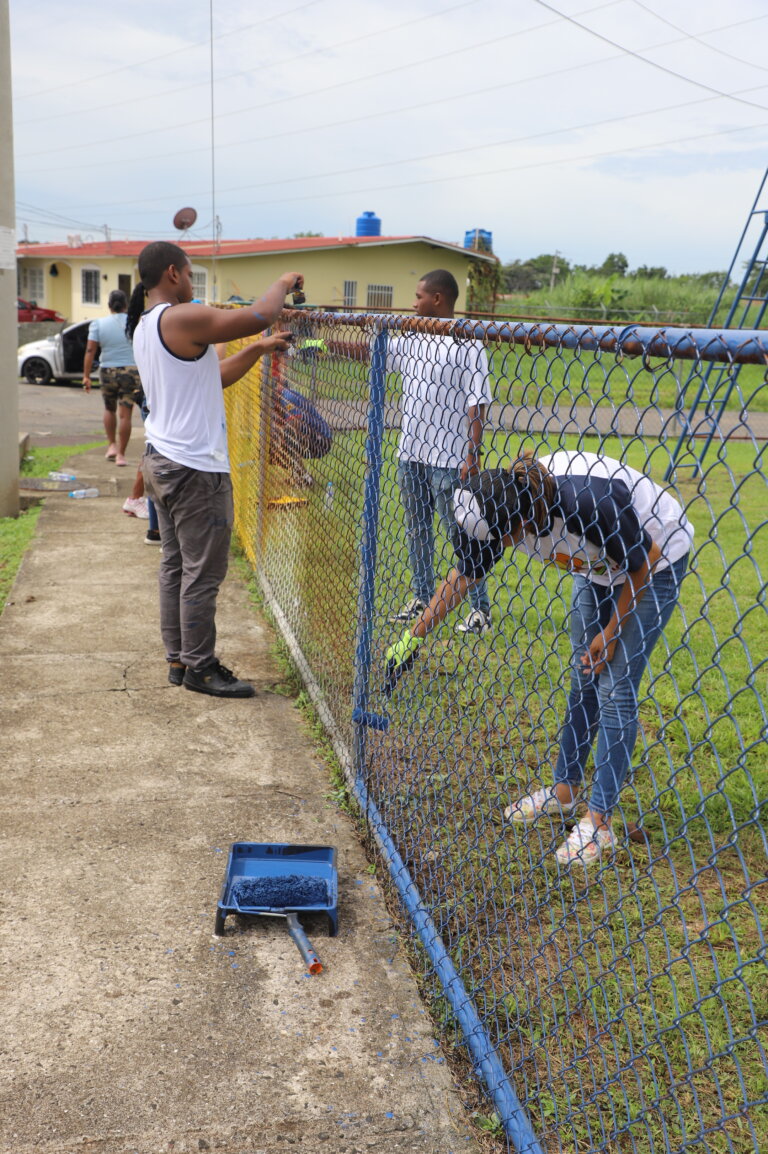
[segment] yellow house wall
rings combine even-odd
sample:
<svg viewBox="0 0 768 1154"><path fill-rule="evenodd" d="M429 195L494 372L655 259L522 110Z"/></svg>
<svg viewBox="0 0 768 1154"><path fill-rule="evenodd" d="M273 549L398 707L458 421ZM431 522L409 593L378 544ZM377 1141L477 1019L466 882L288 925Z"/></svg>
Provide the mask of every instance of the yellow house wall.
<svg viewBox="0 0 768 1154"><path fill-rule="evenodd" d="M49 274L50 267L53 262L49 260L24 259L19 265L20 270L38 269L42 271L42 276L43 289L42 294L34 290L23 275L18 277L18 295L27 300L34 300L39 306L58 310L65 316L69 316L70 298L68 283L63 292L60 283L62 277L53 278ZM57 263L60 274L62 270Z"/></svg>
<svg viewBox="0 0 768 1154"><path fill-rule="evenodd" d="M118 275L130 275L132 287L137 283L138 275L135 258L102 257L95 259L78 259L73 253L72 257L39 259L24 257L20 264L29 268L42 268L44 273L45 299L36 298L42 307L56 309L72 323L102 316L108 312L107 301L111 290L118 288ZM82 298L82 278L81 273L84 268L98 269L100 277L100 301L98 305L84 304ZM55 264L59 274L55 277L50 276L50 268Z"/></svg>
<svg viewBox="0 0 768 1154"><path fill-rule="evenodd" d="M286 271L295 270L304 274L308 305L342 308L344 281L357 281L356 307L366 308L368 284L393 286L393 308L406 313L412 309L416 285L425 272L435 268L446 268L456 277L460 292L457 308L463 310L466 298L466 283L470 257L422 242L368 247L349 246L337 249L273 255L254 255L230 258L223 256L216 260L217 300L223 302L231 296L258 297L264 289ZM76 250L65 258L22 258L21 264L29 268L42 267L44 272L45 297L39 304L59 310L71 323L105 315L110 291L118 287L118 275L130 275L132 287L137 283L138 273L135 258L105 256L85 259L77 257ZM99 305L83 304L81 290L83 268L96 268L100 275L101 299ZM208 271L208 300L212 299L212 260L193 256L193 266ZM49 270L54 262L59 276L51 278Z"/></svg>
<svg viewBox="0 0 768 1154"><path fill-rule="evenodd" d="M67 318L71 319L72 301L72 270L70 264L61 261L45 262L46 307L54 308ZM51 277L48 270L54 262L58 271L57 277Z"/></svg>
<svg viewBox="0 0 768 1154"><path fill-rule="evenodd" d="M226 301L230 295L256 297L285 271L295 270L304 274L307 304L316 306L343 307L344 281L357 281L356 307L366 308L368 284L391 285L393 289L393 309L406 312L412 309L416 284L425 273L436 268L446 268L456 277L460 291L457 309L464 309L469 259L459 253L422 243L367 248L350 247L312 252L218 259L216 270L219 301ZM210 262L201 260L194 262L210 267Z"/></svg>

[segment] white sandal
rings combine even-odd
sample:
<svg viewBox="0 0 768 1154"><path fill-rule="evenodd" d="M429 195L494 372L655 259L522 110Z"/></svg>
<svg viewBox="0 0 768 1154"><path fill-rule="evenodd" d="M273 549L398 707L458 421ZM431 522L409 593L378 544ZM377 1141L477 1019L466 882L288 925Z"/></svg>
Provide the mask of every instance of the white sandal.
<svg viewBox="0 0 768 1154"><path fill-rule="evenodd" d="M529 823L535 821L541 814L566 817L573 813L581 800L577 797L566 803L560 802L555 793L555 787L551 786L534 791L530 795L525 795L509 805L504 811L504 820L519 823Z"/></svg>
<svg viewBox="0 0 768 1154"><path fill-rule="evenodd" d="M597 863L604 853L615 853L616 837L611 828L606 826L596 827L591 816L587 814L572 830L565 841L557 850L555 856L560 865L567 866L578 860L586 867Z"/></svg>

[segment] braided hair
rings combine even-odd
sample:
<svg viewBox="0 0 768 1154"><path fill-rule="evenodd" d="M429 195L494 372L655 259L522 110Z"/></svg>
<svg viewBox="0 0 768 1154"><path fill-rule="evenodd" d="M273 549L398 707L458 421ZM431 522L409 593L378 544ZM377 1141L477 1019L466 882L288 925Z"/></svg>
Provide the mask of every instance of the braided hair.
<svg viewBox="0 0 768 1154"><path fill-rule="evenodd" d="M129 302L126 326L126 334L130 340L144 311L145 295L158 285L168 267L184 268L189 262L187 254L177 245L170 242L159 241L148 244L139 254L138 263L140 279L134 289Z"/></svg>
<svg viewBox="0 0 768 1154"><path fill-rule="evenodd" d="M482 541L500 541L507 536L516 536L521 529L538 535L546 531L549 520L549 512L557 493L555 479L541 462L535 459L532 453L524 453L509 466L486 469L468 478L454 493L454 515L459 525L470 535Z"/></svg>
<svg viewBox="0 0 768 1154"><path fill-rule="evenodd" d="M520 503L526 507L526 520L540 532L544 529L548 522L550 506L554 503L556 492L556 482L547 468L530 451L523 454L515 460L509 469L520 497L524 499Z"/></svg>

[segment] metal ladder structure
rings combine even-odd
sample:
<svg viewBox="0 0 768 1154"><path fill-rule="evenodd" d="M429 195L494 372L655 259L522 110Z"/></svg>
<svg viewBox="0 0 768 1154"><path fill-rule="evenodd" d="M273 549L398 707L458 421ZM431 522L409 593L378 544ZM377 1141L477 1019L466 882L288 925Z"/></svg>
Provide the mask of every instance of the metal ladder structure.
<svg viewBox="0 0 768 1154"><path fill-rule="evenodd" d="M705 327L722 329L759 328L768 307L768 169L766 169L731 262ZM705 457L718 430L721 419L738 379L741 366L709 363L702 371L692 370L680 395L682 401L694 382L699 381L688 411L680 411L681 432L672 454L672 461L666 472L666 480L677 470L690 468L695 478L701 473ZM725 319L717 323L717 317L734 271L742 263L744 272ZM700 451L686 454L688 460L681 459L685 447L704 434Z"/></svg>

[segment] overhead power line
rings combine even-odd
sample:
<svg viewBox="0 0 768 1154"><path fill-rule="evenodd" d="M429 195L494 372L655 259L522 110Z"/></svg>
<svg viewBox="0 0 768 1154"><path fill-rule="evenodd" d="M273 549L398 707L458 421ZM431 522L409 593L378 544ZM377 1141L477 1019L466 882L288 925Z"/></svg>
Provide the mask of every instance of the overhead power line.
<svg viewBox="0 0 768 1154"><path fill-rule="evenodd" d="M391 169L403 165L436 160L545 139L549 137L578 132L611 124L623 123L653 115L658 115L715 101L717 96L709 95L698 99L639 112L574 124L564 125L545 131L540 130L508 138L431 153L422 153L397 159L389 159L375 163L322 172L301 172L302 181L318 180L376 170L382 168ZM294 173L278 179L219 189L219 194L242 192L295 183L297 179ZM120 208L133 204L133 199L114 202L103 202L84 206L91 211ZM156 204L165 201L172 202L178 199L178 193L153 199ZM192 192L192 196L202 196L203 192ZM759 123L750 127L762 127Z"/></svg>
<svg viewBox="0 0 768 1154"><path fill-rule="evenodd" d="M300 100L305 101L317 96L399 73L410 68L423 69L425 64L449 59L479 49L486 49L503 41L519 38L523 35L551 26L552 20L523 30L515 30L502 36L498 35L473 44L463 43L458 47L429 57L424 57L362 76L342 80L299 93L295 93L223 113L218 114L217 119L224 119L264 110L291 101ZM127 140L141 138L162 132L175 131L208 123L208 115L187 121L120 135L120 144ZM54 149L47 148L33 153L18 154L20 160L72 150L72 141L68 144ZM78 148L90 148L114 143L115 135L94 141L78 142ZM596 7L600 9L613 6L618 0L609 1ZM595 11L594 7L585 11Z"/></svg>
<svg viewBox="0 0 768 1154"><path fill-rule="evenodd" d="M544 25L537 25L529 29L510 33L503 37L497 37L492 40L464 46L432 57L386 69L378 73L371 73L366 76L337 82L302 93L279 97L256 105L247 106L230 112L218 114L217 119L229 118L267 109L297 99L306 100L333 90L387 76L414 67L423 67L424 64L445 59L475 48L485 48L504 39L508 39L551 26L551 21ZM748 101L690 79L657 65L636 53L600 36L616 50L617 55L622 56L628 53L655 67L659 67L677 77L725 99L733 99L750 107L755 107L763 111L768 111L767 106ZM208 124L210 118L206 116L189 121L154 128L135 133L121 135L120 140L121 147L126 140L142 138L162 132L175 131L185 128L195 127L203 123ZM555 75L561 75L568 71L574 71L599 64L613 58L608 56L604 61L591 61L572 66L568 69L559 69L509 82L502 87L529 83ZM73 147L71 143L56 149L45 149L38 152L17 155L17 163L38 156L49 156L61 152L71 152ZM114 136L102 140L78 143L79 148L91 148L115 143ZM680 41L676 39L651 46L652 49L672 46ZM735 24L729 24L710 30L708 34L713 34L726 28L733 28ZM767 16L759 16L740 23L748 24L767 19ZM606 4L599 5L598 8L612 7L617 0L611 0ZM534 2L549 8L542 0L534 0ZM172 154L165 152L159 155L162 159ZM445 103L445 98L433 103ZM239 140L233 147L245 143ZM187 155L185 150L175 155ZM143 160L147 157L143 155L135 160ZM51 170L37 170L37 174ZM591 7L587 12L598 10ZM207 147L198 151L208 151ZM125 162L121 157L121 163Z"/></svg>
<svg viewBox="0 0 768 1154"><path fill-rule="evenodd" d="M188 53L196 47L208 47L211 39L207 38L203 41L184 45L176 49L113 68L106 72L71 81L44 89L35 89L33 93L15 95L14 100L30 99L89 83L113 78L117 74L139 68L147 64L155 63L183 53ZM238 35L254 28L260 28L273 21L286 18L318 4L322 0L306 0L308 1L289 11L280 10L272 16L266 15L257 21L219 34L215 39L219 40L229 36Z"/></svg>
<svg viewBox="0 0 768 1154"><path fill-rule="evenodd" d="M224 208L261 207L276 204L298 203L331 198L338 200L343 196L357 196L363 193L396 191L401 189L491 178L530 170L563 165L573 166L588 161L599 160L687 143L750 131L765 124L736 127L653 142L643 145L632 144L625 147L581 154L565 158L559 157L482 171L464 172L454 175L446 175L384 185L378 183L362 187L338 189L321 192L316 189L305 195L282 196L257 201L251 200L242 204L226 204ZM147 231L128 230L117 226L110 226L113 232L133 232L141 236L158 235ZM95 226L87 226L93 231Z"/></svg>
<svg viewBox="0 0 768 1154"><path fill-rule="evenodd" d="M416 25L427 20L440 19L454 11L481 3L483 0L463 0L437 12L424 15L344 40L333 41L277 61L259 61L259 76L270 69L283 68L306 58L352 46L366 40ZM208 79L144 95L131 95L131 106L148 101L154 101L208 86ZM91 104L79 110L69 110L23 120L15 120L15 126L22 127L37 123L45 123L52 120L92 114L93 109ZM218 84L234 79L253 76L253 69L228 73L218 77ZM125 98L116 101L98 104L101 111L117 107L125 108ZM623 2L623 0L608 0L602 7L607 7ZM246 30L255 26L247 24ZM262 21L255 27L261 27Z"/></svg>
<svg viewBox="0 0 768 1154"><path fill-rule="evenodd" d="M694 34L671 21L640 0L632 0L635 6L643 10L660 22L678 32L682 33L686 38L701 45L710 51L733 61L741 65L763 71L768 72L768 68L754 61L750 61L726 51L720 47L709 43L702 37L713 33Z"/></svg>
<svg viewBox="0 0 768 1154"><path fill-rule="evenodd" d="M241 205L228 204L226 208L253 207L274 204L296 203L331 197L338 200L341 195L356 195L373 191L380 192L436 184L454 183L460 181L507 175L513 173L565 164L571 166L585 161L607 159L616 156L645 151L655 148L665 148L671 145L687 143L751 130L765 125L750 125L685 136L670 140L652 142L645 145L630 145L626 147L578 155L566 159L560 158L538 161L491 170L428 178L388 185L377 184L361 188L336 190L325 193L315 191L303 196L281 196L275 200L251 201Z"/></svg>
<svg viewBox="0 0 768 1154"><path fill-rule="evenodd" d="M627 47L596 31L573 17L563 13L553 5L545 0L533 0L534 3L558 16L564 21L586 32L591 36L619 50L624 54L672 77L701 89L763 111L768 111L766 106L745 100L687 76L676 71L651 59L642 53Z"/></svg>
<svg viewBox="0 0 768 1154"><path fill-rule="evenodd" d="M88 233L104 233L106 226L113 233L129 234L137 238L167 237L173 230L169 228L163 231L131 229L122 227L107 226L64 216L39 206L32 205L21 201L16 201L16 216L18 221L43 226L49 226L57 230L68 229L76 229L81 232Z"/></svg>

